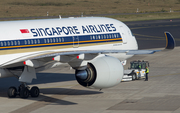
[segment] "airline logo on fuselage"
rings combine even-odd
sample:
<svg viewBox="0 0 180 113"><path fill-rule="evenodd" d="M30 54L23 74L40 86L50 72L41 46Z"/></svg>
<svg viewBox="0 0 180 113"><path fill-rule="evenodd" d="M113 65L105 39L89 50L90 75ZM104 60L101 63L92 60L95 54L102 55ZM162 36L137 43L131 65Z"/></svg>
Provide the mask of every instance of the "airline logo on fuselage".
<svg viewBox="0 0 180 113"><path fill-rule="evenodd" d="M81 30L80 28L79 30L77 26L67 26L59 27L43 28L34 28L30 29L30 32L28 29L20 29L21 33L29 33L31 32L33 35L33 37L51 36L62 35L80 34L93 33L109 32L113 32L117 30L116 29L114 25L112 24L102 24L98 25L85 25L81 26Z"/></svg>

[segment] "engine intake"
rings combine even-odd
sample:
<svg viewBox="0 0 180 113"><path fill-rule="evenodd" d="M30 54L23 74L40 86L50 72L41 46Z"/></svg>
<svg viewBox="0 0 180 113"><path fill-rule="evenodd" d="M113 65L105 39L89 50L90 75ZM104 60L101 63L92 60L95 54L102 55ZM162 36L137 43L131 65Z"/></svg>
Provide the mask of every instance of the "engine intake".
<svg viewBox="0 0 180 113"><path fill-rule="evenodd" d="M90 86L95 82L97 75L95 67L94 68L93 64L89 63L88 62L87 69L83 70L76 70L76 73L75 71L76 78L79 84L81 84L81 85L86 87Z"/></svg>

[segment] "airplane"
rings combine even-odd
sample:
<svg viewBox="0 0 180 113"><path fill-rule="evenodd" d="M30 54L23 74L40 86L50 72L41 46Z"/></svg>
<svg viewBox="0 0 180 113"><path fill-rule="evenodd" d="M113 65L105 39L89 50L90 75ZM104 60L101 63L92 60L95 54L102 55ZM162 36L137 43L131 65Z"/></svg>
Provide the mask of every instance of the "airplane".
<svg viewBox="0 0 180 113"><path fill-rule="evenodd" d="M0 78L11 77L16 77L21 84L18 89L13 86L8 89L8 98L14 98L18 95L22 98L34 97L38 97L40 92L38 87L34 85L31 89L26 83L31 83L33 79L36 79L36 73L43 70L56 67L64 63L68 63L75 71L75 76L79 84L85 87L90 88L100 89L112 87L120 83L122 79L123 75L124 68L120 61L123 61L137 54L152 54L161 50L138 50L138 45L136 40L130 29L122 22L118 20L104 17L73 17L69 18L45 19L31 20L27 20L5 21L0 22ZM173 49L175 45L174 40L172 36L169 32L165 32L165 34L167 41L166 49Z"/></svg>

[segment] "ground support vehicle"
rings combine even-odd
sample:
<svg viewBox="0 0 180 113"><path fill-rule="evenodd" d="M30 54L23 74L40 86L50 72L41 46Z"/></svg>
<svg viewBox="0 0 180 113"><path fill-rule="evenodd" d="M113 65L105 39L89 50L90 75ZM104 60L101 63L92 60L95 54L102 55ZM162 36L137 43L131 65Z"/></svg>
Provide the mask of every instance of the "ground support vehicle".
<svg viewBox="0 0 180 113"><path fill-rule="evenodd" d="M132 81L140 79L145 78L145 76L146 72L145 74L146 66L149 67L149 62L147 61L143 61L137 60L139 61L131 61L130 64L130 68L127 69L129 70L124 70L124 75L122 81L131 81L132 79Z"/></svg>

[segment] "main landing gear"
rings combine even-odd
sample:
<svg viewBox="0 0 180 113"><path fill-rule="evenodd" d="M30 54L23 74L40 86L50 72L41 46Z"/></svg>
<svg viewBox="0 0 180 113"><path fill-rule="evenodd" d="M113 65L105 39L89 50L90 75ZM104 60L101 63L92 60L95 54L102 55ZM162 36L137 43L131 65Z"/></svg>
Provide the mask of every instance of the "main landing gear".
<svg viewBox="0 0 180 113"><path fill-rule="evenodd" d="M18 95L22 98L28 98L30 94L32 98L33 97L38 97L39 95L39 88L35 86L34 85L31 89L24 83L22 83L19 87L17 91L16 87L10 87L8 90L8 97L10 98L14 98Z"/></svg>

